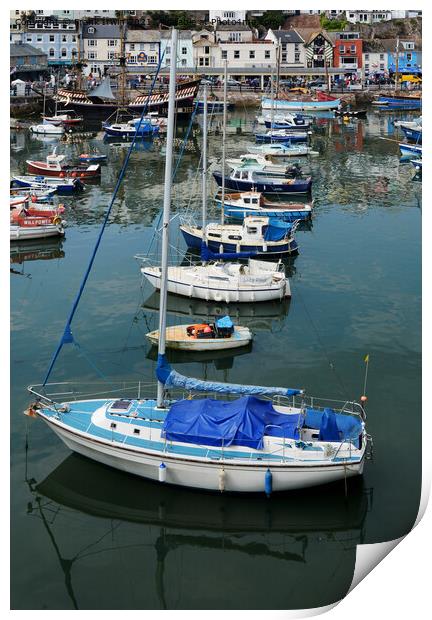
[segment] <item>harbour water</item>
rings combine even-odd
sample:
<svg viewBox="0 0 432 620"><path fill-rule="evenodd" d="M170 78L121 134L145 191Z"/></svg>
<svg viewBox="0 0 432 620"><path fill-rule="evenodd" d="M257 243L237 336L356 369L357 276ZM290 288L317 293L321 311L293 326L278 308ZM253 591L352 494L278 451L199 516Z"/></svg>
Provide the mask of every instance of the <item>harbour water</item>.
<svg viewBox="0 0 432 620"><path fill-rule="evenodd" d="M343 597L351 585L357 544L390 540L408 533L416 518L421 488L420 330L421 326L421 185L410 163L401 163L392 114L370 111L365 120L317 118L312 144L320 156L304 160L303 168L313 176L314 218L296 234L301 254L286 264L291 277L291 302L230 307L233 320L254 330L253 347L241 355L173 359L183 374L216 380L306 388L308 394L340 399L358 399L363 392L364 356L369 353L367 424L374 443L373 459L366 462L363 480L267 498L214 495L160 486L99 465L71 453L44 424L21 415L30 400L25 386L42 382L84 272L127 149L125 144L106 144L98 138L57 148L71 157L96 149L109 156L99 184L88 185L84 193L73 198L65 197L67 227L64 241L11 247L11 420L12 488L11 607L17 609L291 609L327 605ZM144 335L157 326L158 297L141 277L135 254L156 254L160 246L154 233L162 208L164 148L146 143L134 152L72 329L78 345L65 345L50 380L55 381L98 382L107 391L114 382L153 381L156 357ZM199 150L187 149L177 171L173 204L172 260L181 260L187 250L178 232L178 215L193 210L200 219ZM25 172L25 159L44 159L58 142L46 142L22 132L11 132L11 172ZM169 298L168 324L195 321L225 309L185 298ZM232 157L244 152L253 135L229 133L226 152ZM210 172L220 166L221 137L212 132L209 138ZM253 112L237 110L229 115L231 126L247 127ZM210 216L219 217L216 207L210 206Z"/></svg>

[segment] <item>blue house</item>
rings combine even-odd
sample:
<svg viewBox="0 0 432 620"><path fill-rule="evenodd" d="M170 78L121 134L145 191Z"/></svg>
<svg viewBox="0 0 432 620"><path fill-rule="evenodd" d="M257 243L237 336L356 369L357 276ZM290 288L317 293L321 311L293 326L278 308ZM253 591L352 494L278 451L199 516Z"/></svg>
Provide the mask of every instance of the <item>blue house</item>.
<svg viewBox="0 0 432 620"><path fill-rule="evenodd" d="M413 39L404 39L399 41L398 68L399 73L412 74L416 75L422 73L422 55L421 48L417 42ZM388 53L388 69L390 73L396 73L397 40L385 40Z"/></svg>

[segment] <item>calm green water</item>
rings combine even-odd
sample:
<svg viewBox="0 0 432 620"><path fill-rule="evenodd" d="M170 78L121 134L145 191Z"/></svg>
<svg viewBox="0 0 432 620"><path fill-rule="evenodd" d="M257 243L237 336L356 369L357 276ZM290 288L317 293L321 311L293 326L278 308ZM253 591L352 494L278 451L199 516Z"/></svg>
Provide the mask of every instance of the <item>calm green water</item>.
<svg viewBox="0 0 432 620"><path fill-rule="evenodd" d="M269 609L315 607L332 603L346 595L353 574L356 544L389 540L407 534L416 517L421 487L420 330L421 260L420 256L421 182L414 180L412 165L400 163L397 143L380 138L396 138L390 116L371 112L365 121L318 119L312 145L322 154L303 165L312 174L315 211L312 226L297 233L301 254L287 265L291 278L291 303L233 307L231 315L256 332L252 350L236 357L176 359L176 367L185 374L219 380L305 387L309 394L338 399L359 398L362 392L365 354L370 353L368 389L368 430L374 438L374 461L367 461L363 478L349 484L346 498L343 484L273 497L228 497L162 487L104 467L71 454L44 424L21 415L30 400L25 387L42 381L80 283L127 148L103 143L100 139L60 148L71 157L94 147L110 156L99 185L91 185L79 198L66 198L68 227L65 241L11 250L12 441L12 602L13 609ZM159 147L135 151L72 328L80 347L65 346L50 380L54 381L150 381L154 378L155 356L144 335L157 324L157 296L141 278L134 254L158 251L158 241L151 241L162 203L164 158ZM187 151L178 170L173 211L180 214L200 201L197 152ZM11 168L24 173L27 158L45 158L54 144L11 133ZM169 298L169 324L206 316L217 308L193 300ZM251 136L231 135L227 152L232 156L242 153ZM220 158L220 137L210 135L210 160ZM186 248L175 232L171 244L183 255ZM230 116L233 123L245 123L248 114L237 112Z"/></svg>

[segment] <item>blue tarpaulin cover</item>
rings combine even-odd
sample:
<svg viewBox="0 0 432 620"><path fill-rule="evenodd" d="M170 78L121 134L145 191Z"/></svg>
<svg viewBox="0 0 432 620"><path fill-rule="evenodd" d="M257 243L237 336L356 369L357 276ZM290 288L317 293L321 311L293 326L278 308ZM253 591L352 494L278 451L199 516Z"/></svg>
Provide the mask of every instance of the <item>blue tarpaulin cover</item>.
<svg viewBox="0 0 432 620"><path fill-rule="evenodd" d="M274 226L270 224L266 228L264 235L264 239L267 241L279 241L283 239L287 235L288 231L287 229L280 227Z"/></svg>
<svg viewBox="0 0 432 620"><path fill-rule="evenodd" d="M251 396L246 396L231 402L211 399L177 401L171 407L164 422L162 434L168 440L212 446L221 446L225 447L234 445L245 446L256 449L262 449L264 434L270 434L288 438L298 438L297 425L302 423L303 418L298 415L287 415L276 413L270 401L264 401Z"/></svg>
<svg viewBox="0 0 432 620"><path fill-rule="evenodd" d="M291 396L304 393L303 390L280 387L274 387L247 385L217 382L207 381L185 376L172 369L164 355L158 354L158 364L156 370L156 374L159 381L164 384L166 388L173 387L177 387L185 389L189 391L199 391L225 393L240 394L271 395L277 394L287 396Z"/></svg>
<svg viewBox="0 0 432 620"><path fill-rule="evenodd" d="M219 328L226 328L230 329L233 327L233 323L228 315L226 315L216 320L216 326Z"/></svg>
<svg viewBox="0 0 432 620"><path fill-rule="evenodd" d="M331 409L326 409L323 411L306 408L305 425L312 428L320 429L320 439L324 441L357 440L362 431L362 424L359 417L338 413ZM336 433L334 423L336 424L337 436L334 440Z"/></svg>

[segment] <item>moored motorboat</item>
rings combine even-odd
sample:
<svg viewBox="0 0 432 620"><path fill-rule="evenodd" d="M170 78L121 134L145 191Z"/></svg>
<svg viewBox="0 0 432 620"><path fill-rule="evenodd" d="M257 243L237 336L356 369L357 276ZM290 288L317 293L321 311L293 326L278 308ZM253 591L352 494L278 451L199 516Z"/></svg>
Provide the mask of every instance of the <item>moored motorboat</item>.
<svg viewBox="0 0 432 620"><path fill-rule="evenodd" d="M26 160L29 173L39 175L59 177L77 177L82 179L86 179L98 177L101 173L101 169L99 164L81 165L68 165L63 163L65 159L65 155L57 155L55 152L47 156L46 161Z"/></svg>
<svg viewBox="0 0 432 620"><path fill-rule="evenodd" d="M256 142L281 142L285 143L298 142L303 142L307 141L310 132L294 130L292 131L285 129L274 129L268 131L264 133L255 134Z"/></svg>
<svg viewBox="0 0 432 620"><path fill-rule="evenodd" d="M91 163L105 163L107 159L107 155L95 153L82 153L84 154L80 154L78 158L80 162Z"/></svg>
<svg viewBox="0 0 432 620"><path fill-rule="evenodd" d="M170 326L166 328L166 346L169 348L188 351L213 351L237 348L247 346L251 341L253 336L249 328L240 326L234 326L230 318L227 316L223 317L217 317L213 323L208 323ZM153 345L157 345L159 341L159 330L155 330L146 334L146 336Z"/></svg>
<svg viewBox="0 0 432 620"><path fill-rule="evenodd" d="M66 178L46 177L39 175L25 175L21 176L12 176L12 184L15 186L45 191L48 190L54 190L60 194L67 194L82 190L84 186L81 180L77 178Z"/></svg>
<svg viewBox="0 0 432 620"><path fill-rule="evenodd" d="M52 218L46 217L29 216L21 218L19 221L10 224L10 241L13 241L27 239L41 239L54 236L62 236L65 234L62 222L58 223L53 223Z"/></svg>
<svg viewBox="0 0 432 620"><path fill-rule="evenodd" d="M319 152L315 151L310 147L304 144L292 144L286 143L280 144L270 144L252 145L247 147L247 152L255 154L261 154L267 157L292 157L312 155L310 156L319 155Z"/></svg>
<svg viewBox="0 0 432 620"><path fill-rule="evenodd" d="M275 178L265 175L260 175L256 169L243 169L240 167L232 169L230 175L225 178L225 184L226 188L236 191L248 191L255 190L259 192L272 193L307 193L311 192L312 180L310 176L302 178L298 176L291 178L287 178L279 177ZM212 173L218 185L222 186L222 172L216 171Z"/></svg>
<svg viewBox="0 0 432 620"><path fill-rule="evenodd" d="M309 203L292 203L271 201L265 198L261 192L253 191L247 192L225 194L224 207L225 215L229 217L243 219L249 216L256 216L279 219L288 222L293 222L296 220L303 220L311 218L313 207L313 202ZM219 195L214 199L218 204L222 203Z"/></svg>
<svg viewBox="0 0 432 620"><path fill-rule="evenodd" d="M285 99L276 99L273 101L269 98L264 97L262 100L261 106L263 110L270 110L273 106L275 110L292 111L324 111L337 109L341 104L341 99L333 99L326 101L321 101L309 99L310 100L294 100L290 101Z"/></svg>
<svg viewBox="0 0 432 620"><path fill-rule="evenodd" d="M64 135L65 131L64 127L60 125L56 126L49 123L45 123L41 124L31 125L29 129L33 134L49 136L59 136Z"/></svg>

